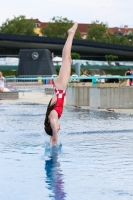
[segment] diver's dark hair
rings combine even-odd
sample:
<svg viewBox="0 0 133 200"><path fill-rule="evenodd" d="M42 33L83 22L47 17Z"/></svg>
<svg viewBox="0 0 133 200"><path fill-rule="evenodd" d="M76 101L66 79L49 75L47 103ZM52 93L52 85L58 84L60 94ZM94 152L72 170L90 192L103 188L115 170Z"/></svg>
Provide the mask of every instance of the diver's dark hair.
<svg viewBox="0 0 133 200"><path fill-rule="evenodd" d="M50 105L52 100L53 99L51 99L48 105L45 118L44 123L44 129L47 134L51 136L53 135L52 130L48 117L50 113L53 109L55 107L55 103L54 103L51 105Z"/></svg>

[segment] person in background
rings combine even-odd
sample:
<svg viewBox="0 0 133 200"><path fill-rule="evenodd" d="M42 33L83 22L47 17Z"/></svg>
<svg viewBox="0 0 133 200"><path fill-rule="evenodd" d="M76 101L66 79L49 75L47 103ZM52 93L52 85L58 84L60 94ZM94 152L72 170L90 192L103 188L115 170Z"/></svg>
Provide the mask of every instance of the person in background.
<svg viewBox="0 0 133 200"><path fill-rule="evenodd" d="M133 75L133 70L131 70L131 75L130 75L132 78L130 80L130 86L133 86Z"/></svg>
<svg viewBox="0 0 133 200"><path fill-rule="evenodd" d="M10 90L9 89L4 87L4 78L2 72L0 72L0 92L9 92Z"/></svg>
<svg viewBox="0 0 133 200"><path fill-rule="evenodd" d="M89 74L88 74L86 69L85 68L82 75L89 76Z"/></svg>
<svg viewBox="0 0 133 200"><path fill-rule="evenodd" d="M133 75L133 73L131 69L129 67L125 73L125 76L129 76ZM133 79L128 79L127 82L127 86L130 86L128 85L132 86L133 84Z"/></svg>
<svg viewBox="0 0 133 200"><path fill-rule="evenodd" d="M90 76L85 68L81 76ZM92 80L90 79L81 79L81 82L92 82Z"/></svg>
<svg viewBox="0 0 133 200"><path fill-rule="evenodd" d="M131 69L129 67L125 73L125 76L127 76L131 75Z"/></svg>
<svg viewBox="0 0 133 200"><path fill-rule="evenodd" d="M2 72L0 72L0 92L3 92L4 88L4 78Z"/></svg>

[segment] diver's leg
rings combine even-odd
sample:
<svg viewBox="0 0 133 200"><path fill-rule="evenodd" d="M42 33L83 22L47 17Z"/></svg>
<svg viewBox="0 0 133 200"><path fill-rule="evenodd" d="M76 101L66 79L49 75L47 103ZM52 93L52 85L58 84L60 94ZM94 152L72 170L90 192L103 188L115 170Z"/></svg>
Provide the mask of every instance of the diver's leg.
<svg viewBox="0 0 133 200"><path fill-rule="evenodd" d="M71 69L71 49L73 40L76 30L78 26L78 25L76 22L68 31L68 36L62 52L62 65L60 69L59 75L54 81L55 84L58 89L66 89L67 87L68 82L70 77Z"/></svg>

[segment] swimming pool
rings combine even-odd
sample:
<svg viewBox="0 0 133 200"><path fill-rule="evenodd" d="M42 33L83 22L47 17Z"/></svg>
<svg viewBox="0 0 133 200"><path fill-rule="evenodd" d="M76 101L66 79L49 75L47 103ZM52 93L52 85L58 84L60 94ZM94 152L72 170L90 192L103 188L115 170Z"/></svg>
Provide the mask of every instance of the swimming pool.
<svg viewBox="0 0 133 200"><path fill-rule="evenodd" d="M123 115L112 113L77 109L65 108L61 122L60 141L63 146L58 149L53 149L50 151L46 148L48 140L48 136L45 135L43 129L43 123L46 106L39 104L22 103L20 104L1 104L0 107L0 199L3 200L57 200L87 200L91 199L98 200L128 200L133 199L133 116Z"/></svg>

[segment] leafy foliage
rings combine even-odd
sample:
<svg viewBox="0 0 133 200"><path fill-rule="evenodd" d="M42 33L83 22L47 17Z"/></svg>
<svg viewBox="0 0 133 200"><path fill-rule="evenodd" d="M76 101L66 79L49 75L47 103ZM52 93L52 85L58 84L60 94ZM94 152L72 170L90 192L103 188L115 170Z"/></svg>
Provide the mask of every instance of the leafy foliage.
<svg viewBox="0 0 133 200"><path fill-rule="evenodd" d="M92 24L88 26L87 35L87 39L89 40L93 40L99 42L106 42L108 39L107 35L106 37L106 33L108 26L108 25L103 23L99 23L99 21L95 20L97 21L92 22Z"/></svg>
<svg viewBox="0 0 133 200"><path fill-rule="evenodd" d="M16 70L0 70L2 72L3 76L16 76L17 72Z"/></svg>
<svg viewBox="0 0 133 200"><path fill-rule="evenodd" d="M107 60L109 65L111 65L111 61L113 61L119 58L117 57L119 56L113 55L105 55L105 59Z"/></svg>
<svg viewBox="0 0 133 200"><path fill-rule="evenodd" d="M133 45L133 33L130 33L127 37L127 39L130 45Z"/></svg>
<svg viewBox="0 0 133 200"><path fill-rule="evenodd" d="M118 59L118 56L112 55L105 55L105 59L108 61L112 61Z"/></svg>
<svg viewBox="0 0 133 200"><path fill-rule="evenodd" d="M72 26L74 22L72 20L68 20L67 18L58 17L57 15L57 17L53 17L51 22L50 22L44 27L43 27L41 31L44 36L55 37L65 38L67 37L67 33L68 29ZM81 36L79 30L77 29L75 36L76 39L81 39Z"/></svg>
<svg viewBox="0 0 133 200"><path fill-rule="evenodd" d="M71 54L71 58L74 59L80 59L80 54L73 52Z"/></svg>
<svg viewBox="0 0 133 200"><path fill-rule="evenodd" d="M75 68L71 68L71 75L74 74L75 74Z"/></svg>
<svg viewBox="0 0 133 200"><path fill-rule="evenodd" d="M11 19L6 19L5 23L4 21L1 27L0 25L0 31L1 33L14 34L32 35L37 35L34 31L35 23L34 25L34 20L32 19L27 20L25 16L23 15L19 15L21 16L15 17L14 18L10 20Z"/></svg>
<svg viewBox="0 0 133 200"><path fill-rule="evenodd" d="M121 69L104 69L105 73L108 74L114 75L118 75L122 76L125 75L125 71L127 70Z"/></svg>
<svg viewBox="0 0 133 200"><path fill-rule="evenodd" d="M115 44L128 45L130 45L133 40L133 36L132 34L127 37L123 36L124 35L120 36L119 36L115 34L110 33L108 30L108 24L106 23L101 22L100 24L100 22L96 20L97 21L92 22L92 24L88 26L87 34L87 38L88 40L92 40L98 42L103 42Z"/></svg>
<svg viewBox="0 0 133 200"><path fill-rule="evenodd" d="M116 44L125 45L129 45L129 42L128 40L125 36L121 35L123 36L118 36L114 34L110 33L108 33L108 43Z"/></svg>

